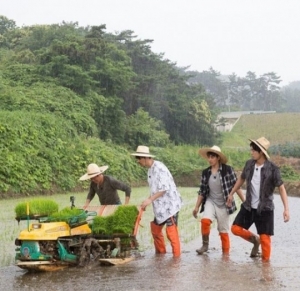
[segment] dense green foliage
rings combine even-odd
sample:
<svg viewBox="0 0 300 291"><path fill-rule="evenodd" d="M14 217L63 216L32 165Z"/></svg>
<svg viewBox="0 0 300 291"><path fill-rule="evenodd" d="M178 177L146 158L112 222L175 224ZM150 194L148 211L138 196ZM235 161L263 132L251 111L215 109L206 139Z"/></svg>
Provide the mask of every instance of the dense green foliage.
<svg viewBox="0 0 300 291"><path fill-rule="evenodd" d="M295 157L300 158L300 146L299 142L291 142L287 141L286 143L282 144L275 145L271 147L271 152L275 154L280 154L281 156L290 157Z"/></svg>
<svg viewBox="0 0 300 291"><path fill-rule="evenodd" d="M164 59L163 55L153 53L150 46L153 41L136 39L132 31L125 31L115 34L105 32L105 25L86 27L79 27L77 23L68 23L17 27L14 21L0 15L0 158L1 162L0 175L0 193L33 193L69 190L88 185L78 183L78 177L85 171L87 164L93 162L110 165L108 173L127 182L134 182L144 179L145 171L137 167L135 161L128 154L140 144L146 144L152 147L166 147L173 144L212 144L217 136L212 123L217 111L209 96L200 84L192 85L187 82L189 75L183 75L173 62Z"/></svg>

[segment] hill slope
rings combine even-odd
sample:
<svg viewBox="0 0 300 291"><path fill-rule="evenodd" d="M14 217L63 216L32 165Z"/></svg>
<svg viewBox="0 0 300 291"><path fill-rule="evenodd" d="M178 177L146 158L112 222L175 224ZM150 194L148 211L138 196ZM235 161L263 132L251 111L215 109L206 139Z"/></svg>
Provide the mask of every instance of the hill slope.
<svg viewBox="0 0 300 291"><path fill-rule="evenodd" d="M255 114L243 115L239 120L234 127L231 132L224 133L224 139L222 145L223 148L229 148L233 147L242 148L247 148L249 144L248 138L256 139L264 135L271 143L271 145L280 145L288 143L300 143L300 113L277 113L273 114Z"/></svg>

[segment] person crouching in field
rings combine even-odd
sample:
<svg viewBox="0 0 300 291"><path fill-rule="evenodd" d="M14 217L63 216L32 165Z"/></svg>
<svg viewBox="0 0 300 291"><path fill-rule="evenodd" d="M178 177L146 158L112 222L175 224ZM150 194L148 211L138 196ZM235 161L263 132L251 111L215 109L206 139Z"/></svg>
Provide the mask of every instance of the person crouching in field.
<svg viewBox="0 0 300 291"><path fill-rule="evenodd" d="M289 211L287 194L281 176L279 168L269 160L270 158L267 151L271 143L263 136L256 140L250 140L250 148L252 159L248 160L245 165L241 175L238 179L229 196L227 202L228 206L232 205L232 197L234 192L242 186L245 180L247 184L246 195L246 199L243 204L233 223L231 230L233 234L241 237L254 245L251 252L250 257L254 257L258 256L259 245L261 244L262 255L261 256L263 262L269 261L271 253L271 237L274 233L274 211L273 194L276 186L278 188L284 208L283 216L284 222L288 222L290 218ZM248 230L254 222L259 237Z"/></svg>
<svg viewBox="0 0 300 291"><path fill-rule="evenodd" d="M237 209L233 199L230 206L225 205L229 194L237 180L236 174L231 166L227 165L227 157L223 154L218 146L212 146L214 147L200 149L199 154L209 162L210 166L202 171L201 183L197 201L192 215L196 218L200 207L202 205L200 212L204 212L201 221L202 247L195 251L200 255L208 251L209 243L210 227L215 218L217 221L217 227L221 239L222 247L222 251L224 254L228 254L230 249L229 228L230 230L229 221L230 214L234 213ZM244 201L244 196L241 189L237 188L233 193L236 192L242 201Z"/></svg>
<svg viewBox="0 0 300 291"><path fill-rule="evenodd" d="M137 147L137 152L130 154L135 157L139 165L148 169L148 182L150 189L150 196L141 203L141 208L145 210L147 206L152 203L154 215L154 219L150 224L152 235L153 236L155 249L157 254L166 254L166 247L162 230L165 224L166 228L167 237L171 243L173 255L175 257L179 257L181 253L180 242L177 225L178 225L178 215L182 205L182 200L171 173L165 165L161 162L153 159L155 156L151 154L148 147L141 145Z"/></svg>

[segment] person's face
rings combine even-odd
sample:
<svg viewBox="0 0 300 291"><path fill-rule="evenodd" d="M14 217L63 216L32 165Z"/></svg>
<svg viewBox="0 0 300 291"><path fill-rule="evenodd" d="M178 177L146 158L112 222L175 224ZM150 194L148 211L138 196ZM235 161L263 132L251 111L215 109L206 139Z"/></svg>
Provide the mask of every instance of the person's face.
<svg viewBox="0 0 300 291"><path fill-rule="evenodd" d="M252 159L254 159L256 161L262 158L263 156L264 158L264 155L262 151L261 152L255 151L251 146L250 149Z"/></svg>
<svg viewBox="0 0 300 291"><path fill-rule="evenodd" d="M101 174L98 175L92 178L91 179L92 182L99 184L102 180L103 175Z"/></svg>
<svg viewBox="0 0 300 291"><path fill-rule="evenodd" d="M139 165L143 167L146 167L146 158L144 157L137 156L135 157Z"/></svg>
<svg viewBox="0 0 300 291"><path fill-rule="evenodd" d="M212 165L212 167L218 165L219 163L220 157L217 155L212 153L208 153L207 155L208 161L211 167Z"/></svg>

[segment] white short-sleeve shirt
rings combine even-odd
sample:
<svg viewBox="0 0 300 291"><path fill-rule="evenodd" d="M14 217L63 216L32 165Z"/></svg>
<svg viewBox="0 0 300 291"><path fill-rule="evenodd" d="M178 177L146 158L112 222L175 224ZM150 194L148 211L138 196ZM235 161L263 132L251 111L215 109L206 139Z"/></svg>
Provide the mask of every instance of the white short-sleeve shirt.
<svg viewBox="0 0 300 291"><path fill-rule="evenodd" d="M179 191L178 191L173 178L170 172L166 166L162 162L154 160L154 162L148 170L148 182L150 189L150 195L152 196L156 193L162 191L166 191L162 196L153 201L153 209L155 217L158 223L162 223L175 214L181 209L182 204L182 200Z"/></svg>

